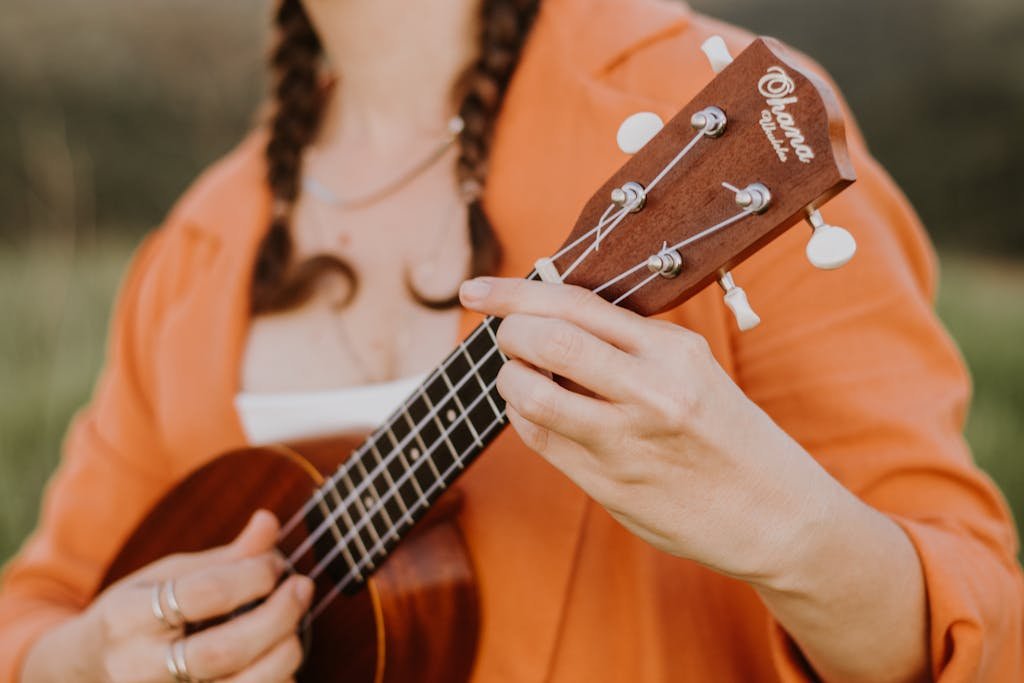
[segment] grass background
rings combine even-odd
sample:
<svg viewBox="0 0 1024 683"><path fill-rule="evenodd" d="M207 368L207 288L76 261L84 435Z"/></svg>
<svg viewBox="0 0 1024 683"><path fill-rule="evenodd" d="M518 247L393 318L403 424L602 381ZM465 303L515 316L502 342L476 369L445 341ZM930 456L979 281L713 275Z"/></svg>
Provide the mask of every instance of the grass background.
<svg viewBox="0 0 1024 683"><path fill-rule="evenodd" d="M132 251L129 241L105 242L78 249L67 241L39 244L14 251L0 251L0 309L5 316L0 335L0 486L0 562L14 552L36 519L40 493L59 456L61 440L72 413L86 401L102 360L107 318L119 277ZM975 378L976 396L966 432L980 465L996 479L1011 502L1018 520L1024 519L1024 460L1019 455L1024 438L1024 297L1024 263L948 255L944 258L938 310L959 342Z"/></svg>

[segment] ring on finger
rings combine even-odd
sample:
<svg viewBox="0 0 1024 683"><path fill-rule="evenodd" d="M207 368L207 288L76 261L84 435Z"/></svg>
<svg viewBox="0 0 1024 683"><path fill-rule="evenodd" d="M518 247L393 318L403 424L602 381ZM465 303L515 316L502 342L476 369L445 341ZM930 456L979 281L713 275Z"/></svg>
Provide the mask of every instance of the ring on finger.
<svg viewBox="0 0 1024 683"><path fill-rule="evenodd" d="M185 638L178 638L169 645L165 658L165 663L168 671L173 678L178 683L205 683L204 681L195 678L189 673L186 660L185 645Z"/></svg>
<svg viewBox="0 0 1024 683"><path fill-rule="evenodd" d="M163 607L161 595L161 584L153 584L151 592L151 609L154 616L163 626L169 629L174 629L175 627L169 619Z"/></svg>
<svg viewBox="0 0 1024 683"><path fill-rule="evenodd" d="M182 613L174 591L173 582L169 580L153 585L151 592L151 610L156 619L167 628L174 630L182 626L186 621Z"/></svg>
<svg viewBox="0 0 1024 683"><path fill-rule="evenodd" d="M175 584L174 580L168 580L163 583L163 596L167 609L169 620L174 624L176 628L185 624L187 620L182 611L175 592Z"/></svg>

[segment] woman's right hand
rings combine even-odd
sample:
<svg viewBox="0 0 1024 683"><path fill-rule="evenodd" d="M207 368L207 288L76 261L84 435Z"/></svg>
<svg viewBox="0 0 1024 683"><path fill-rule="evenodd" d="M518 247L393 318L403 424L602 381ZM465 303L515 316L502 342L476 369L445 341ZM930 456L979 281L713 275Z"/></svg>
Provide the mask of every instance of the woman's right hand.
<svg viewBox="0 0 1024 683"><path fill-rule="evenodd" d="M286 564L274 549L279 525L273 515L260 510L231 544L200 553L168 556L109 586L82 614L43 636L28 653L22 672L22 683L75 680L109 683L167 683L174 680L167 661L172 644L183 637L184 662L190 679L255 683L291 681L302 659L302 647L297 635L298 624L309 607L314 585L306 576L292 576L277 586ZM170 628L155 615L152 605L154 586L173 580L173 592L184 618L191 623L223 616L256 600L266 598L263 604L233 619L186 637L182 628Z"/></svg>

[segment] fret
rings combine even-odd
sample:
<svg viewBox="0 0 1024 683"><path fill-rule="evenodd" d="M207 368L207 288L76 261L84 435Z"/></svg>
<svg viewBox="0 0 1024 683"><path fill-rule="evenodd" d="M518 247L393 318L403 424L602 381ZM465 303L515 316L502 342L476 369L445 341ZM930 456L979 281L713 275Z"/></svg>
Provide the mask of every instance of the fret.
<svg viewBox="0 0 1024 683"><path fill-rule="evenodd" d="M364 465L360 456L356 454L351 457L360 473L361 479L367 482L368 488L363 491L360 496L356 497L362 511L361 516L371 515L369 523L375 534L380 538L379 532L376 528L372 515L369 511L380 503L377 514L381 516L385 524L385 534L390 534L396 541L398 537L395 525L389 512L387 500L382 500L379 491L388 491L384 481L384 475L386 471L379 473L375 478L371 478L369 472Z"/></svg>
<svg viewBox="0 0 1024 683"><path fill-rule="evenodd" d="M410 456L417 466L420 459L426 456L430 449L427 441L433 442L431 439L424 440L423 427L426 422L426 415L431 414L431 408L420 386L417 390L419 396L410 401L403 413L404 423L397 428L401 431L400 439L408 441L408 435L412 434L417 443L409 452ZM433 460L428 458L427 462L436 479L440 479L440 475ZM422 417L414 415L413 411L422 408Z"/></svg>
<svg viewBox="0 0 1024 683"><path fill-rule="evenodd" d="M328 480L335 500L335 508L343 517L348 528L354 532L350 534L357 545L359 553L368 561L368 566L372 569L374 564L372 554L368 549L373 547L375 539L380 540L377 532L372 523L372 519L367 520L368 524L359 524L360 520L365 519L365 511L360 512L355 519L350 515L348 506L344 504L338 493L337 487L338 475L348 489L344 494L347 499L350 495L362 511L362 505L357 496L353 496L356 487L348 475L347 468L343 467L335 477Z"/></svg>
<svg viewBox="0 0 1024 683"><path fill-rule="evenodd" d="M391 463L399 469L400 473L396 481L401 481L401 477L408 472L412 472L412 475L406 478L415 488L419 493L419 498L424 508L429 507L429 500L426 493L439 476L435 470L434 479L430 478L429 473L418 469L416 465L423 452L414 446L409 447L409 441L406 437L411 433L404 420L396 420L389 429L382 430L392 445L391 452L398 454L398 459ZM398 444L406 444L400 448Z"/></svg>
<svg viewBox="0 0 1024 683"><path fill-rule="evenodd" d="M468 367L466 372L461 372L456 368L452 364L461 359L461 355L456 355L448 365L448 368L440 373L447 387L449 393L452 397L458 409L459 417L469 416L465 406L470 405L475 398L471 383L465 382L457 389L450 380L447 374L448 371L452 371L458 376L469 374ZM473 424L471 420L466 419L465 421L468 426L477 445L483 450L484 444ZM465 400L460 395L461 391L467 396Z"/></svg>
<svg viewBox="0 0 1024 683"><path fill-rule="evenodd" d="M424 492L431 502L437 498L446 486L445 475L454 473L451 469L441 473L437 480ZM481 433L481 437L487 437L494 430L503 426L507 421L502 418L494 418ZM376 545L370 548L370 551L375 553L393 547L393 545L387 544L381 539ZM465 460L470 454L468 451L460 454L459 460ZM412 468L423 468L422 461L420 463L414 464ZM456 461L453 459L451 468L456 468ZM406 476L412 477L413 472L408 472ZM435 443L435 448L440 444ZM470 448L476 448L472 444Z"/></svg>
<svg viewBox="0 0 1024 683"><path fill-rule="evenodd" d="M504 414L504 410L499 408L491 394L493 387L488 387L489 382L485 382L482 376L479 367L471 371L481 391L487 398L487 402L493 411L495 417L502 417ZM478 363L469 355L468 350L465 344L460 344L458 348L461 355L472 369Z"/></svg>
<svg viewBox="0 0 1024 683"><path fill-rule="evenodd" d="M320 536L313 545L315 557L319 558L328 556L335 546L340 548L340 554L347 564L349 573L354 573L361 581L360 563L357 563L349 550L348 544L344 542L344 536L337 524L337 517L333 515L333 511L327 504L322 488L318 488L315 493L316 505L307 516L307 523L311 534L316 534ZM319 533L319 528L326 522L331 535ZM327 483L334 492L334 497L337 498L337 491L329 479ZM320 515L313 514L319 509ZM346 572L342 571L342 576Z"/></svg>
<svg viewBox="0 0 1024 683"><path fill-rule="evenodd" d="M407 524L412 525L415 521L411 514L399 489L395 483L396 478L392 476L391 470L384 462L372 439L368 442L369 448L363 454L369 453L373 455L376 463L371 469L381 469L383 474L376 477L378 481L382 475L386 479L387 485L383 487L385 491L386 505L393 510L391 514L393 518L404 518Z"/></svg>
<svg viewBox="0 0 1024 683"><path fill-rule="evenodd" d="M505 421L505 402L494 385L504 361L498 350L486 335L479 335L468 345L464 345L463 356L469 359L471 366L465 370L474 374L485 398L470 409L468 419L478 432L489 426L495 417ZM476 386L470 385L475 392Z"/></svg>
<svg viewBox="0 0 1024 683"><path fill-rule="evenodd" d="M487 332L494 347L498 349L498 353L503 361L509 361L508 357L500 350L496 336L497 327L500 325L501 320L492 316L489 316L480 324ZM483 337L483 335L477 336L477 340Z"/></svg>
<svg viewBox="0 0 1024 683"><path fill-rule="evenodd" d="M401 501L402 508L406 508L409 515L410 524L416 521L413 514L420 505L425 508L429 505L426 495L415 477L403 478L409 470L409 463L406 459L406 455L394 445L388 451L386 456L382 459L380 450L377 446L377 442L383 438L383 432L379 432L370 442L370 449L379 462L384 463L384 468L396 486L392 486L395 497ZM395 436L386 430L389 442L396 443Z"/></svg>
<svg viewBox="0 0 1024 683"><path fill-rule="evenodd" d="M505 357L500 354L500 351L494 351L481 356L477 363L478 367L477 372L484 380L490 388L487 394L498 407L502 418L505 416L505 402L498 392L494 384L501 369L506 361Z"/></svg>
<svg viewBox="0 0 1024 683"><path fill-rule="evenodd" d="M414 415L410 406L409 413L416 418L416 422L420 427L419 432L427 446L425 454L439 480L444 480L438 469L445 471L459 460L459 454L445 426L458 417L458 412L446 389L446 381L435 378L419 388L419 393L423 403L415 408L424 408L422 415ZM443 375L443 367L438 373ZM443 441L444 448L440 448Z"/></svg>
<svg viewBox="0 0 1024 683"><path fill-rule="evenodd" d="M430 446L430 458L441 472L447 472L451 467L462 468L461 453L475 442L473 435L464 427L460 430L453 430L452 426L457 422L460 415L458 407L447 388L448 382L439 376L419 389L428 410L428 419L421 420L421 432L426 443Z"/></svg>

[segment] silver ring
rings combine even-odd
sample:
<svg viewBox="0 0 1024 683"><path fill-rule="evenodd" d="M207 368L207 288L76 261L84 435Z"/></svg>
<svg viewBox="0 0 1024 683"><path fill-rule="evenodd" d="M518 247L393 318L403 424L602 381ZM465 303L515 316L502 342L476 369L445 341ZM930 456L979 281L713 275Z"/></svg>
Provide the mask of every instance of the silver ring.
<svg viewBox="0 0 1024 683"><path fill-rule="evenodd" d="M165 663L169 673L177 683L194 683L195 679L188 673L185 657L185 642L184 638L179 638L171 643L168 648L165 658Z"/></svg>
<svg viewBox="0 0 1024 683"><path fill-rule="evenodd" d="M178 628L187 622L176 596L175 591L175 584L174 580L168 580L163 583L163 596L167 609L168 620L174 624L174 628Z"/></svg>
<svg viewBox="0 0 1024 683"><path fill-rule="evenodd" d="M163 625L168 629L172 629L176 628L168 618L163 607L161 597L162 588L161 584L154 584L152 588L151 597L151 609L154 616Z"/></svg>

